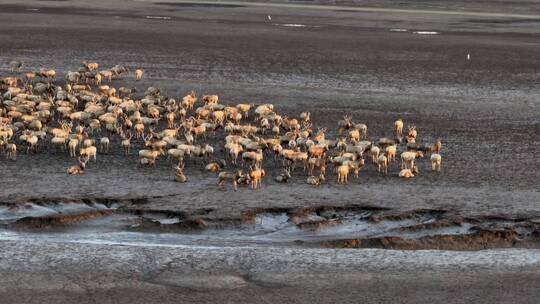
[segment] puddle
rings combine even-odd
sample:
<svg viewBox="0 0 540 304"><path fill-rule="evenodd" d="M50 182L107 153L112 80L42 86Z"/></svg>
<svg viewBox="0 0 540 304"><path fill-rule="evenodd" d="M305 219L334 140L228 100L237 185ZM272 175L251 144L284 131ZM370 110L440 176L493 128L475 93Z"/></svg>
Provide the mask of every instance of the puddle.
<svg viewBox="0 0 540 304"><path fill-rule="evenodd" d="M314 25L296 24L290 23L284 24L278 23L274 23L271 25L285 27L302 28L306 27L309 28L318 28L322 26ZM271 20L270 18L269 20Z"/></svg>
<svg viewBox="0 0 540 304"><path fill-rule="evenodd" d="M245 223L231 221L227 222L207 221L200 219L191 219L165 212L128 211L118 208L120 204L80 203L59 202L42 204L28 203L10 207L6 206L0 207L0 223L6 228L0 231L0 239L18 239L29 241L36 239L58 242L99 242L120 244L125 243L143 243L147 242L159 245L210 245L239 246L248 244L271 245L292 245L302 243L317 243L322 241L355 238L370 238L386 236L398 236L417 237L434 233L454 234L467 233L471 228L466 225L448 227L443 230L437 230L414 232L401 232L400 228L436 221L436 215L424 214L401 220L369 220L375 212L363 210L319 211L301 213L281 212L265 212L255 215L253 219Z"/></svg>
<svg viewBox="0 0 540 304"><path fill-rule="evenodd" d="M307 25L299 24L275 24L277 25L287 27L304 27Z"/></svg>
<svg viewBox="0 0 540 304"><path fill-rule="evenodd" d="M413 32L414 34L425 35L438 35L439 33L440 32L430 31L417 31Z"/></svg>

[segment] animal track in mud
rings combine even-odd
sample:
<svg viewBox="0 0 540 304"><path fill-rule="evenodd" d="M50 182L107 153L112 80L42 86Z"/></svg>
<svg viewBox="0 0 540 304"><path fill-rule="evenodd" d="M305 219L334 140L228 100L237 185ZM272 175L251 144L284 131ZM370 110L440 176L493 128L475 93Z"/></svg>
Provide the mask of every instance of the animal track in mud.
<svg viewBox="0 0 540 304"><path fill-rule="evenodd" d="M291 246L350 248L427 249L470 250L503 247L540 247L540 223L533 221L500 217L465 218L450 214L443 210L421 209L403 212L371 206L349 205L338 207L321 206L312 208L263 208L246 210L237 218L219 218L208 209L195 210L189 213L138 209L142 202L137 200L80 199L76 200L30 200L16 204L0 204L0 238L35 237L49 238L53 241L85 241L115 243L155 243L159 245L216 245L239 246L247 244Z"/></svg>

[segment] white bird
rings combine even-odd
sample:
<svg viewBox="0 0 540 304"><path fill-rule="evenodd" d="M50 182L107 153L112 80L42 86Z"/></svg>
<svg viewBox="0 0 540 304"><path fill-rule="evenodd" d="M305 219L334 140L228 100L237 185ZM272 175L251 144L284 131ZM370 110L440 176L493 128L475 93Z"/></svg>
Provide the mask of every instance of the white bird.
<svg viewBox="0 0 540 304"><path fill-rule="evenodd" d="M470 54L468 52L467 56L467 60L470 60Z"/></svg>
<svg viewBox="0 0 540 304"><path fill-rule="evenodd" d="M268 20L271 20L271 16L269 14L268 16Z"/></svg>

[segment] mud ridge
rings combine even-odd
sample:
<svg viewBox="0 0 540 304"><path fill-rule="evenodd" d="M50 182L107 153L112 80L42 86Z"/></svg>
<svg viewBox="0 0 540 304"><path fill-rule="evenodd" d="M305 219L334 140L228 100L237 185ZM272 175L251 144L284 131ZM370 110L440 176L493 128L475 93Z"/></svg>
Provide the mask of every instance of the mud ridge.
<svg viewBox="0 0 540 304"><path fill-rule="evenodd" d="M16 228L27 228L31 229L44 228L50 228L56 226L62 226L77 222L80 222L111 215L116 211L114 210L101 210L97 211L94 211L76 214L63 214L50 216L36 217L25 217L18 220L10 226Z"/></svg>
<svg viewBox="0 0 540 304"><path fill-rule="evenodd" d="M115 205L125 206L145 204L149 202L147 198L104 198L96 197L74 198L59 198L49 197L45 198L33 197L23 199L13 202L0 202L0 206L5 206L9 207L29 203L38 205L42 206L47 205L53 205L58 204L65 203L92 205L99 204L107 206L109 208Z"/></svg>
<svg viewBox="0 0 540 304"><path fill-rule="evenodd" d="M268 213L273 214L284 213L288 214L291 219L295 217L300 218L306 217L310 214L315 214L319 216L322 214L346 212L377 212L390 210L390 208L370 206L356 205L332 206L322 206L311 207L305 208L301 207L293 208L282 207L260 208L249 209L241 213L241 217L242 223L254 223L257 216L261 214Z"/></svg>
<svg viewBox="0 0 540 304"><path fill-rule="evenodd" d="M438 220L433 222L414 225L392 229L392 231L405 232L416 232L424 230L428 230L446 228L454 226L461 226L465 221L461 218L458 217L454 219L453 218Z"/></svg>
<svg viewBox="0 0 540 304"><path fill-rule="evenodd" d="M322 247L333 248L375 248L405 250L451 250L468 251L499 248L540 248L540 231L536 230L533 237L525 240L519 238L519 233L514 229L493 230L483 229L476 229L475 233L464 235L439 235L427 236L416 239L400 237L385 237L365 239L359 239L337 240L321 243Z"/></svg>
<svg viewBox="0 0 540 304"><path fill-rule="evenodd" d="M448 211L437 209L413 209L404 212L402 211L392 210L379 214L375 214L369 218L370 221L377 222L384 220L389 220L394 221L408 219L416 217L423 215L431 215L437 218L441 218Z"/></svg>

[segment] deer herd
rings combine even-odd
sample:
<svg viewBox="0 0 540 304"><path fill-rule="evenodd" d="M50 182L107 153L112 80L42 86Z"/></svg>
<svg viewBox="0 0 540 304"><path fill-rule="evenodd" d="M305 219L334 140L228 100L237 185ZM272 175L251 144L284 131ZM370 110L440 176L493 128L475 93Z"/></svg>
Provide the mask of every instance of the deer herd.
<svg viewBox="0 0 540 304"><path fill-rule="evenodd" d="M411 178L418 174L418 160L430 153L431 171L441 171L441 139L432 144L417 143L418 133L414 125L408 126L404 133L404 122L399 118L387 129L391 136L372 140L368 138L368 126L363 123L355 123L351 116L344 116L337 124L337 135L330 140L326 128L313 129L310 112L303 112L296 118L279 114L272 104L239 103L234 105L222 103L218 95L205 95L201 98L193 91L178 100L165 96L158 87L149 87L139 98L135 98L136 88L114 87L112 82L130 72L126 66L118 65L102 71L98 63L84 61L78 70L66 72L64 79L57 79L55 70L44 69L21 73L22 63L15 61L10 63L12 76L0 78L0 150L7 160L16 160L18 148L29 154L47 152L64 154L78 161L66 170L69 175L83 175L91 163L98 161L98 154L109 154L112 145L117 145L125 156L132 155L132 149L138 149L138 167L152 167L163 158L174 163L174 180L182 183L189 181L184 172L187 162L202 163L206 171L217 175L219 189L227 183L232 184L235 191L242 184L250 185L254 189L259 188L266 175L265 166L279 167L274 180L279 183L286 183L292 180L293 174L302 168L308 185L318 186L329 180L328 174L336 174L337 184L348 184L351 173L357 179L362 169L371 163L381 175L389 174L400 155L396 177ZM137 69L134 74L137 81L143 77L145 70Z"/></svg>

